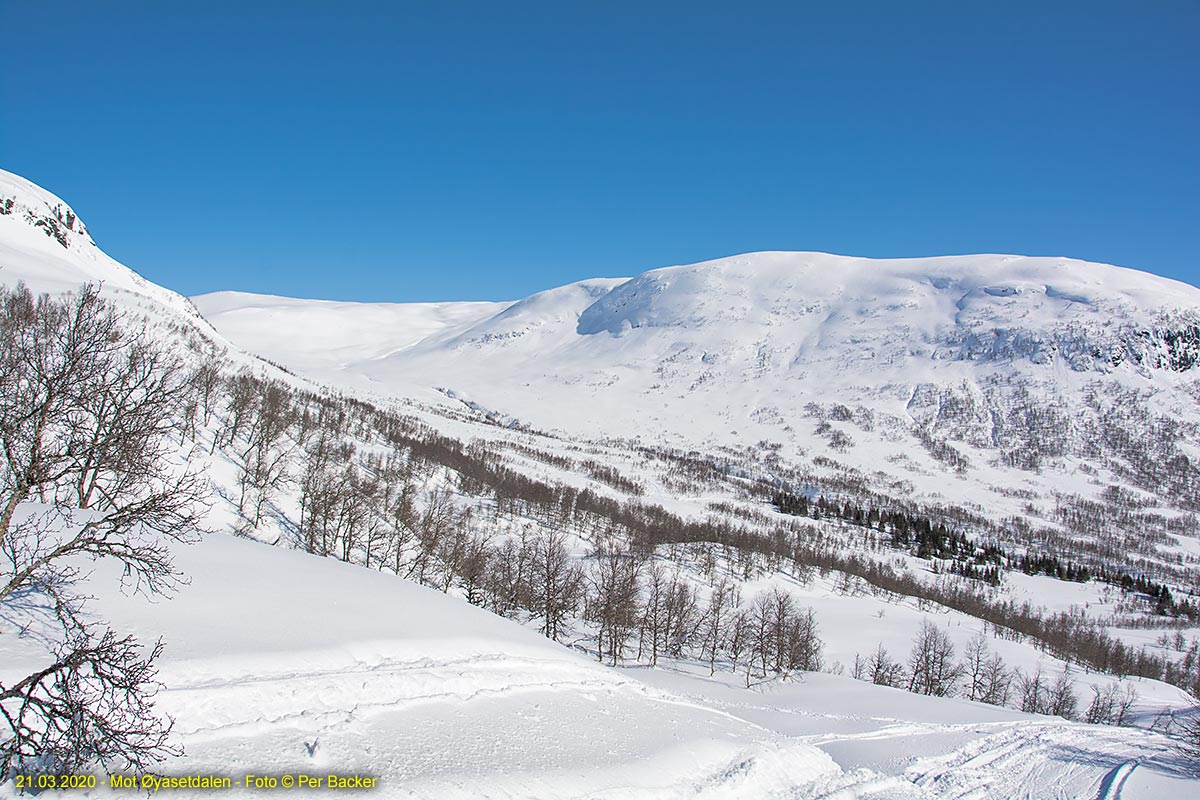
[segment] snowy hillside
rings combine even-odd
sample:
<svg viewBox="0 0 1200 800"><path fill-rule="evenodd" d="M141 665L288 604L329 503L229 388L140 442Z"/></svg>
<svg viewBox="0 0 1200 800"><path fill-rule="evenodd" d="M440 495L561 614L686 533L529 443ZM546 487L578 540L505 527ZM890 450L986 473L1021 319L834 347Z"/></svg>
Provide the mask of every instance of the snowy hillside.
<svg viewBox="0 0 1200 800"><path fill-rule="evenodd" d="M782 459L833 477L845 470L884 477L878 485L903 498L986 507L997 520L1017 515L1109 558L1125 546L1096 540L1124 523L1099 517L1083 525L1064 525L1060 508L1098 500L1110 485L1146 494L1166 515L1185 515L1169 546L1138 553L1163 562L1200 556L1197 528L1188 516L1200 506L1200 289L1129 269L1063 259L990 255L878 261L809 253L758 253L694 265L653 270L630 280L586 281L535 295L489 316L481 304L438 305L436 325L424 306L356 306L222 294L194 298L202 314L237 343L326 382L420 397L432 387L505 418L568 435L639 440L707 452L733 446L752 464L754 443L769 443ZM335 334L329 347L312 346L314 325L360 333L350 345ZM358 319L386 313L390 322L365 332Z"/></svg>
<svg viewBox="0 0 1200 800"><path fill-rule="evenodd" d="M520 626L431 590L359 568L221 536L209 536L199 544L175 549L178 564L191 580L174 597L153 602L115 592L117 572L102 568L87 586L99 598L92 611L146 641L164 637L159 706L176 719L175 734L187 754L161 765L167 775L362 775L377 779L376 796L428 798L881 798L885 800L928 798L1094 797L1119 798L1187 797L1194 788L1167 739L1147 732L1067 723L960 701L920 698L895 690L821 674L747 690L736 682L675 670L613 670L555 644ZM31 646L3 637L3 672L20 671ZM101 797L126 795L103 787L89 794ZM235 796L267 796L242 786Z"/></svg>
<svg viewBox="0 0 1200 800"><path fill-rule="evenodd" d="M92 239L85 226L68 204L56 196L18 176L0 169L0 282L10 285L23 281L37 291L61 292L73 290L83 283L102 283L110 299L122 305L154 314L169 323L192 328L205 338L223 343L222 338L203 320L189 301L176 293L152 283L102 252Z"/></svg>
<svg viewBox="0 0 1200 800"><path fill-rule="evenodd" d="M102 598L95 611L146 641L165 636L162 708L176 718L176 733L189 755L163 765L164 774L365 774L378 779L383 797L576 797L601 792L614 797L729 797L768 794L784 787L812 787L805 796L862 781L844 777L833 761L815 748L769 733L751 722L686 701L579 656L518 625L414 584L349 566L215 535L176 554L190 582L175 598L152 603L111 591L119 576L101 571L89 584ZM5 671L24 665L6 648Z"/></svg>
<svg viewBox="0 0 1200 800"><path fill-rule="evenodd" d="M191 585L155 604L121 594L109 570L91 578L92 612L147 642L164 635L162 703L188 752L163 772L358 772L379 777L386 797L1119 797L1198 796L1175 742L1161 733L1193 710L1200 679L1200 633L1186 593L1197 585L1200 367L1196 363L1200 290L1130 270L1067 260L979 256L880 262L809 253L765 253L559 287L513 303L358 304L220 292L189 301L104 256L63 201L7 172L0 179L0 282L61 294L93 281L165 343L184 343L192 391L172 442L172 468L201 474L212 495L203 542L175 554ZM915 633L935 628L959 659L980 641L997 677L995 696L976 693L961 674L940 698L903 679ZM0 684L37 663L37 627L20 604L0 616ZM1103 727L1067 721L1089 714L1089 694L1129 700ZM805 667L788 650L806 618L820 637ZM1065 563L1111 568L1101 581L1053 573ZM1020 556L1062 559L1021 570ZM805 509L771 498L782 488ZM993 580L957 571L993 569Z"/></svg>

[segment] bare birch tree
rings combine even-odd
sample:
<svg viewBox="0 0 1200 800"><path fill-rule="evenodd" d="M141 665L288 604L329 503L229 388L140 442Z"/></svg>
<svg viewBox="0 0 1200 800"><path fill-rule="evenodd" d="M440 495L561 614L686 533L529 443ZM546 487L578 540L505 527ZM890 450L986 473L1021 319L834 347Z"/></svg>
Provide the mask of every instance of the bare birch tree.
<svg viewBox="0 0 1200 800"><path fill-rule="evenodd" d="M37 597L52 613L55 636L44 668L10 684L0 684L0 781L19 769L70 770L96 763L141 768L174 751L166 741L171 724L154 713L156 645L148 649L81 615L84 600L75 589L83 559L111 559L123 565L125 582L135 591L152 594L172 591L183 578L174 567L169 544L190 539L206 494L199 478L174 463L178 438L185 432L189 388L180 360L101 299L97 287L88 286L69 298L34 297L24 286L0 289L0 611L15 599Z"/></svg>

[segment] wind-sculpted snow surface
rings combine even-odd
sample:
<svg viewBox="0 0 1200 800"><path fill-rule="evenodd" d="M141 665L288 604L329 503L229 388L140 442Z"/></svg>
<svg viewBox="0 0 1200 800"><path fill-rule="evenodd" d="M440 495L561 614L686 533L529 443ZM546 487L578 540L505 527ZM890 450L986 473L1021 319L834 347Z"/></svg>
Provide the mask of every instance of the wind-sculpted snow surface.
<svg viewBox="0 0 1200 800"><path fill-rule="evenodd" d="M106 591L118 576L102 569L91 580L100 597L93 610L145 639L165 638L160 707L176 719L175 733L188 754L161 766L163 774L363 774L379 778L378 797L631 798L817 798L837 789L844 796L920 797L907 783L860 771L847 775L820 749L646 684L628 673L603 667L516 624L407 581L336 562L217 535L176 551L179 566L191 579L173 598L154 602ZM6 670L19 669L33 644L4 636Z"/></svg>
<svg viewBox="0 0 1200 800"><path fill-rule="evenodd" d="M338 562L213 534L197 545L176 547L177 564L191 579L174 597L154 601L112 592L118 571L101 567L89 580L97 599L91 610L145 640L164 637L159 707L176 719L175 735L187 753L160 766L164 775L366 775L379 780L371 796L417 798L744 798L916 800L920 798L1125 798L1194 797L1196 784L1169 740L1146 731L1088 726L955 700L928 698L830 675L811 674L746 688L740 675L603 667L516 624L407 581ZM36 625L28 621L0 640L0 665L20 673L37 649ZM236 787L226 797L271 795ZM102 786L91 797L123 795Z"/></svg>
<svg viewBox="0 0 1200 800"><path fill-rule="evenodd" d="M1138 728L1115 728L1075 723L950 699L916 698L903 692L828 675L806 675L793 683L771 683L749 691L726 680L661 670L642 673L650 683L820 748L851 774L859 770L874 775L877 783L896 779L926 797L948 800L1102 800L1200 797L1200 784L1194 776L1194 767L1167 737Z"/></svg>

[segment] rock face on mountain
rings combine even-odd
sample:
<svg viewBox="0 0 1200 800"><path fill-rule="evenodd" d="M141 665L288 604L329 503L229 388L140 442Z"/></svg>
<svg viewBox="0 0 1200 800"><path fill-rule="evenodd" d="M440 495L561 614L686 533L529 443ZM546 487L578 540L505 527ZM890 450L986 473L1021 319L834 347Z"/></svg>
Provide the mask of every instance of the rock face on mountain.
<svg viewBox="0 0 1200 800"><path fill-rule="evenodd" d="M85 283L102 284L106 297L151 318L155 322L223 346L228 344L200 315L187 298L153 283L105 254L93 240L84 223L67 203L53 194L15 174L0 170L0 284L14 285L23 281L35 291L67 292Z"/></svg>

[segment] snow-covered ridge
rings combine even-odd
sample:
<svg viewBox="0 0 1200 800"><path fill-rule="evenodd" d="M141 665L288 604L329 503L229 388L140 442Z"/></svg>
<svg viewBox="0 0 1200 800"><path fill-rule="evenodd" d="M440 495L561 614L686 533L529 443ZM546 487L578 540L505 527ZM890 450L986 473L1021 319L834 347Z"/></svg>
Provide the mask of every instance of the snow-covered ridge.
<svg viewBox="0 0 1200 800"><path fill-rule="evenodd" d="M624 283L587 312L594 317L617 315L632 319L652 311L666 322L697 321L696 309L719 297L736 297L743 301L728 310L727 317L753 306L761 313L779 312L778 301L822 298L865 305L906 299L914 300L943 293L956 298L959 311L995 299L1044 295L1051 300L1086 306L1109 304L1148 308L1200 305L1200 288L1133 269L1071 259L1006 255L973 255L894 259L872 259L813 252L773 252L750 253L698 263L650 270Z"/></svg>
<svg viewBox="0 0 1200 800"><path fill-rule="evenodd" d="M282 308L297 324L288 331L318 325L325 331L346 325L357 331L358 361L452 351L503 350L507 356L529 349L535 333L540 357L543 345L559 348L578 344L574 356L587 357L607 347L577 341L602 334L622 338L644 328L707 346L708 364L739 357L788 371L816 362L850 359L906 368L911 360L999 361L1017 359L1036 364L1062 363L1077 371L1108 371L1123 364L1146 369L1188 370L1200 360L1200 288L1134 270L1072 259L987 255L885 260L846 257L820 253L763 252L649 271L630 279L595 279L555 288L514 303L359 304L296 300L222 292L194 299L206 317L248 346L262 348L264 327L281 322ZM343 348L338 341L297 343L290 353L271 342L267 349L288 363ZM675 341L670 349L675 357L688 341ZM342 362L356 355L342 350Z"/></svg>
<svg viewBox="0 0 1200 800"><path fill-rule="evenodd" d="M901 341L913 355L970 360L1024 357L1039 363L1063 357L1076 369L1087 368L1086 357L1107 365L1127 359L1159 366L1161 360L1146 358L1154 343L1164 343L1164 331L1175 330L1185 335L1177 350L1194 345L1200 316L1200 288L1129 269L1068 259L988 255L885 260L836 256L822 253L763 252L646 272L609 292L581 313L576 331L583 336L604 333L620 336L638 328L675 328L698 332L734 326L785 342L817 334L824 349L843 344L886 346ZM1179 359L1162 358L1161 364L1194 364L1181 351Z"/></svg>
<svg viewBox="0 0 1200 800"><path fill-rule="evenodd" d="M821 368L843 383L886 377L905 382L937 369L938 362L992 363L1039 375L1028 367L1061 365L1075 372L1108 373L1120 367L1144 377L1155 370L1189 371L1200 361L1200 288L1134 270L1068 259L989 255L880 260L811 253L767 252L648 271L629 280L597 278L545 291L487 314L486 304L437 304L438 316L453 314L453 324L427 324L426 304L390 304L386 313L403 323L405 335L397 337L394 325L357 325L384 307L371 304L341 304L222 294L195 298L205 316L247 348L268 350L283 363L303 366L322 352L336 351L343 366L385 382L397 374L423 376L433 371L461 376L466 389L482 375L493 388L497 372L528 382L579 371L614 372L631 365L670 373L693 387L717 379L800 380ZM301 329L313 323L328 331L346 325L360 333L351 344L310 342ZM300 333L299 343L285 332L277 311L284 304L297 324L285 326L288 333Z"/></svg>
<svg viewBox="0 0 1200 800"><path fill-rule="evenodd" d="M155 326L165 326L179 333L188 332L220 349L237 350L204 319L188 298L152 282L104 253L93 240L85 224L68 204L56 195L15 174L0 169L0 285L27 284L33 292L65 293L75 291L83 284L100 284L107 299L135 313Z"/></svg>
<svg viewBox="0 0 1200 800"><path fill-rule="evenodd" d="M152 297L160 302L177 295L150 282L127 267L106 256L92 239L84 223L67 203L57 196L14 174L0 169L0 249L0 267L6 283L13 282L11 276L42 283L48 279L104 282L106 286ZM34 259L53 260L53 273L46 265L28 263Z"/></svg>

